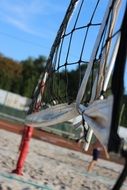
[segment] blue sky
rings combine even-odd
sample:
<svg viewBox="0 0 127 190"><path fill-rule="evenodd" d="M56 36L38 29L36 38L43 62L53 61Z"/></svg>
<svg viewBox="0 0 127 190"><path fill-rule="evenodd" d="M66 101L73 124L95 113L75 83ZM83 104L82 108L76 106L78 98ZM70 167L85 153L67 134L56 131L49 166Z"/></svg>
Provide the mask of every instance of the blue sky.
<svg viewBox="0 0 127 190"><path fill-rule="evenodd" d="M0 31L0 52L6 56L14 59L19 61L28 58L29 56L36 57L40 55L44 55L48 57L50 50L52 44L56 35L56 33L62 21L65 14L67 8L71 0L0 0L0 26L1 24ZM97 36L97 29L93 33L92 29L89 33L91 33L88 38L88 43L86 47L90 47L85 50L85 56L88 61L92 50L93 46L91 46L91 41L93 45L94 44L96 37L94 36L95 32ZM98 9L98 15L96 15L96 22L101 22L100 18L102 19L106 5L107 5L108 0L102 0L101 5ZM80 47L76 49L71 49L72 52L70 53L71 57L70 61L74 61L77 59L77 55L80 51ZM97 2L93 0L88 0L87 2L88 4L87 13L93 10L94 4ZM77 37L75 34L75 41L73 45L76 46L77 42L82 42L81 36L85 33L80 33ZM83 26L83 19L78 23ZM83 11L80 18L84 17L84 13ZM88 18L86 15L86 23L88 23ZM66 43L64 48L66 51ZM123 0L124 5L126 1ZM73 17L71 21L73 23Z"/></svg>
<svg viewBox="0 0 127 190"><path fill-rule="evenodd" d="M7 56L17 60L21 60L26 58L29 56L37 57L39 55L44 55L48 56L51 46L57 31L65 13L65 11L70 1L68 0L12 0L1 0L0 3L0 42L1 40L0 47L0 52Z"/></svg>
<svg viewBox="0 0 127 190"><path fill-rule="evenodd" d="M0 42L1 40L0 47L0 52L7 56L19 61L27 58L30 56L34 57L38 57L38 55L43 55L48 56L51 47L57 32L65 14L67 8L71 0L0 0ZM84 18L87 25L90 18L86 15L91 13L94 9L95 5L97 1L95 0L86 0L84 4L84 8L86 13L84 17L84 11L82 11L79 24L81 27L84 23ZM88 60L92 50L93 46L91 46L91 40L93 45L94 44L98 30L94 30L94 36L92 29L87 42L89 47L86 51L85 55L88 55L86 59ZM102 0L98 9L98 13L95 18L98 23L102 21L103 15L105 11L104 11L107 5L108 0ZM84 33L79 33L81 34L75 37L75 41L72 47L77 45L77 41L81 44ZM77 59L77 55L81 51L77 47L77 50L73 48L71 51L74 53L69 54L75 59ZM64 48L66 49L66 44ZM72 22L73 24L73 17Z"/></svg>
<svg viewBox="0 0 127 190"><path fill-rule="evenodd" d="M0 0L0 42L1 40L0 47L0 53L3 53L4 55L20 61L29 57L30 56L34 57L38 57L39 55L43 55L48 56L50 49L55 37L59 27L62 21L65 14L67 8L71 0ZM99 26L98 29L93 30L93 28L89 31L89 35L87 38L87 43L86 48L84 53L86 61L88 61L92 51L93 47L98 32ZM76 47L70 50L71 57L70 61L75 61L80 53L81 47L77 48L77 43L82 45L82 43L85 33L81 32L78 34L75 33L75 38L71 47ZM82 26L83 24L87 24L90 18L86 15L92 12L97 1L95 0L86 0L87 4L84 3L85 15L84 17L84 11L82 11L79 24L78 26ZM93 22L97 23L101 22L107 5L108 0L102 0L98 9L97 13ZM64 48L66 52L67 47L65 43ZM71 21L73 24L73 17Z"/></svg>

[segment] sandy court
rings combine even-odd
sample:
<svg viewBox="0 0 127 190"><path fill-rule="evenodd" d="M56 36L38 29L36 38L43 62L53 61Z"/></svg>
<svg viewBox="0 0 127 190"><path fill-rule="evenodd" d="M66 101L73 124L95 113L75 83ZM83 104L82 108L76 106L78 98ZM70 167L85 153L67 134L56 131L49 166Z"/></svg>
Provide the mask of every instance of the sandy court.
<svg viewBox="0 0 127 190"><path fill-rule="evenodd" d="M62 189L69 190L109 190L115 182L123 166L112 162L106 161L100 159L97 164L94 170L90 173L87 172L87 166L91 159L91 156L64 148L59 147L55 145L50 144L40 140L32 139L30 145L30 151L25 164L24 171L24 176L18 176L10 173L15 167L16 162L18 155L18 145L20 144L20 140L21 136L13 133L2 130L0 130L0 190L30 190L34 189L53 190L64 190ZM127 190L127 182L126 180L121 190Z"/></svg>

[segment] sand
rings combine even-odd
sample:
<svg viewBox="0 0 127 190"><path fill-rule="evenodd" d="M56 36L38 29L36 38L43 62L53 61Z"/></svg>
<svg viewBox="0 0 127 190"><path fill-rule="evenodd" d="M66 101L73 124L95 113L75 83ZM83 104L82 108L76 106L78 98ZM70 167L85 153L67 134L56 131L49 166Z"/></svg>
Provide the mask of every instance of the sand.
<svg viewBox="0 0 127 190"><path fill-rule="evenodd" d="M13 133L2 130L0 130L0 190L31 190L35 189L41 190L39 189L48 190L107 190L111 189L120 173L123 167L122 165L100 159L99 159L97 164L93 171L89 173L87 172L87 168L90 161L92 157L83 153L78 152L63 148L47 143L43 141L32 139L30 145L30 151L26 160L24 168L24 176L18 176L14 174L11 174L11 170L15 169L16 162L18 155L18 148L20 141L21 136ZM121 189L122 190L127 190L127 179Z"/></svg>

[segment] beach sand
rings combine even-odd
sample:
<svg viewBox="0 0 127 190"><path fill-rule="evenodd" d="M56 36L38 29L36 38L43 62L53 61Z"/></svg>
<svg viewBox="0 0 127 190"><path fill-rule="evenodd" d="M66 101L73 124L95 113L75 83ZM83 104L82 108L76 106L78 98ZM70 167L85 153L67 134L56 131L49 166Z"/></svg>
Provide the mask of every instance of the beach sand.
<svg viewBox="0 0 127 190"><path fill-rule="evenodd" d="M83 153L74 151L64 148L59 147L55 145L50 144L40 140L31 139L30 146L30 151L26 160L24 168L24 176L19 176L11 173L12 170L15 169L16 163L18 156L18 147L20 143L21 136L13 133L2 130L0 130L0 190L31 190L35 189L41 190L39 189L48 190L107 190L111 189L119 175L123 167L122 165L100 159L99 159L97 164L92 172L88 173L87 170L88 165L92 158L92 157ZM122 190L127 190L127 179L121 189Z"/></svg>

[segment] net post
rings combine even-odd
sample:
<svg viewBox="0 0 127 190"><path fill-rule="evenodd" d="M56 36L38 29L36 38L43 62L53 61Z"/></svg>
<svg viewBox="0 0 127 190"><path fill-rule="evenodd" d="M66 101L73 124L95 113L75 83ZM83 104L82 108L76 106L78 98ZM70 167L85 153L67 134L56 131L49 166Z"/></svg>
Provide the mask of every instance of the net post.
<svg viewBox="0 0 127 190"><path fill-rule="evenodd" d="M23 175L23 170L22 172L24 165L29 149L29 143L33 133L33 128L29 126L25 126L25 132L22 140L20 146L20 152L16 167L16 169L11 172L14 173L18 175Z"/></svg>
<svg viewBox="0 0 127 190"><path fill-rule="evenodd" d="M11 172L19 175L23 175L22 171L24 166L25 161L28 154L29 148L29 143L31 139L33 132L34 128L31 127L27 125L27 127L25 124L24 129L24 130L21 141L19 148L20 153L19 156L16 167L16 169ZM43 80L39 79L38 87L38 88L37 87L36 87L35 91L36 89L38 90L39 87L40 91L39 95L38 93L36 99L32 102L28 111L28 115L29 114L33 112L38 112L40 110L41 104L41 99L43 95L45 87L45 83L47 79L48 75L47 71L44 75ZM42 76L41 74L41 76L40 79Z"/></svg>

